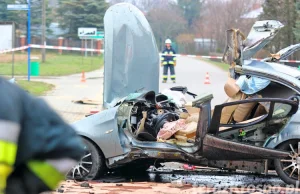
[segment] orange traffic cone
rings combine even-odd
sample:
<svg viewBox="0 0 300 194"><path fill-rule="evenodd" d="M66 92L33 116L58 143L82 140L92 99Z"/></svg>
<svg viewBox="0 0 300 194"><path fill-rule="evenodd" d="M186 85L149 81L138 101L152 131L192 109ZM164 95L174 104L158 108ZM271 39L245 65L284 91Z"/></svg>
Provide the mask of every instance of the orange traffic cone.
<svg viewBox="0 0 300 194"><path fill-rule="evenodd" d="M86 72L82 71L81 82L86 82L85 73Z"/></svg>
<svg viewBox="0 0 300 194"><path fill-rule="evenodd" d="M207 71L204 84L211 84L209 74Z"/></svg>

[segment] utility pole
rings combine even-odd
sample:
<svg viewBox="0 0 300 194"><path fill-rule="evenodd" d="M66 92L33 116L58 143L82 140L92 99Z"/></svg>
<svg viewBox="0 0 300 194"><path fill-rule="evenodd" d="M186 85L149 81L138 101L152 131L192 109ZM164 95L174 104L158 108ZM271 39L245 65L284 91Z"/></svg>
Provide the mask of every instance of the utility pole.
<svg viewBox="0 0 300 194"><path fill-rule="evenodd" d="M31 66L31 60L30 58L31 54L31 50L30 46L31 42L31 3L30 1L32 0L27 0L28 6L28 10L27 15L28 19L27 24L28 28L27 26L27 36L28 52L28 65L27 63L28 69L28 81L30 81L31 69L30 64Z"/></svg>
<svg viewBox="0 0 300 194"><path fill-rule="evenodd" d="M42 45L46 45L45 35L46 27L46 0L42 0ZM42 62L45 62L46 58L46 49L42 47Z"/></svg>

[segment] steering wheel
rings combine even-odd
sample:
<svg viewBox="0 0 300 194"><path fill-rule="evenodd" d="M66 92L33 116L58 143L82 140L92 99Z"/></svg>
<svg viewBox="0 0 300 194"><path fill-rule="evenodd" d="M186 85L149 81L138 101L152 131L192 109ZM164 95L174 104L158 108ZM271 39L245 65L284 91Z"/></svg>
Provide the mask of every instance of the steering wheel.
<svg viewBox="0 0 300 194"><path fill-rule="evenodd" d="M294 101L296 101L299 105L299 99L300 95L298 94L296 94L292 96L287 99Z"/></svg>
<svg viewBox="0 0 300 194"><path fill-rule="evenodd" d="M194 99L197 95L188 91L187 87L181 86L177 86L175 87L170 88L171 91L178 91L184 93L182 94L187 94L192 96Z"/></svg>
<svg viewBox="0 0 300 194"><path fill-rule="evenodd" d="M176 86L169 89L172 91L179 91L183 93L183 94L187 93L187 87L181 86Z"/></svg>
<svg viewBox="0 0 300 194"><path fill-rule="evenodd" d="M187 94L191 95L194 99L195 99L197 95L188 91L187 90Z"/></svg>

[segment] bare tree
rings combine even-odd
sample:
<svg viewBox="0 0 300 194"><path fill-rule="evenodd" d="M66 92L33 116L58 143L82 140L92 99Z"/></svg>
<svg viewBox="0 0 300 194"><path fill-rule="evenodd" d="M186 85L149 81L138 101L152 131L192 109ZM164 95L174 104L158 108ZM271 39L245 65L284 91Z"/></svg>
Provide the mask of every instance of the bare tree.
<svg viewBox="0 0 300 194"><path fill-rule="evenodd" d="M165 8L153 9L147 14L147 18L152 28L159 45L160 49L164 45L163 42L166 38L170 38L174 40L181 33L186 29L187 23L183 16L179 14L181 12L175 7L174 6L172 10L168 7L163 7Z"/></svg>
<svg viewBox="0 0 300 194"><path fill-rule="evenodd" d="M252 19L247 19L243 18L244 15L254 9L256 4L260 2L260 0L226 0L228 1L222 0L208 0L204 5L204 12L202 16L195 25L196 31L200 34L202 38L209 38L217 40L219 51L223 48L226 42L225 37L225 33L227 29L236 28L240 29L242 31L246 34L248 33L252 25L256 20L256 18Z"/></svg>
<svg viewBox="0 0 300 194"><path fill-rule="evenodd" d="M108 2L112 5L119 3L126 2L123 0L111 0Z"/></svg>
<svg viewBox="0 0 300 194"><path fill-rule="evenodd" d="M142 10L146 12L150 11L154 9L161 8L168 6L169 2L170 1L162 0L133 0L135 5L136 5Z"/></svg>
<svg viewBox="0 0 300 194"><path fill-rule="evenodd" d="M158 45L158 47L162 49L164 43L163 43L166 38L170 38L174 40L186 27L186 22L183 17L181 13L182 13L177 6L173 6L175 1L173 0L111 0L110 2L112 5L118 3L125 2L130 3L134 5L142 11L146 16L152 28L156 38Z"/></svg>
<svg viewBox="0 0 300 194"><path fill-rule="evenodd" d="M150 11L154 9L160 8L167 7L170 2L172 2L173 1L163 0L111 0L110 3L113 4L124 2L130 3L134 5L140 9L141 11L145 12L145 13Z"/></svg>

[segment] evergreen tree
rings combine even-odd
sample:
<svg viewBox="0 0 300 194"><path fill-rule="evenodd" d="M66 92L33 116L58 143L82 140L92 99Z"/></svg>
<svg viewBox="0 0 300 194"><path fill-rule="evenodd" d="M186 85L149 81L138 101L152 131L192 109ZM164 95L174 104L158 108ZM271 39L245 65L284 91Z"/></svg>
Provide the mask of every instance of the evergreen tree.
<svg viewBox="0 0 300 194"><path fill-rule="evenodd" d="M189 27L192 27L192 24L198 19L200 15L200 11L202 3L202 1L200 0L178 0L178 5L181 10L182 10L184 17L185 18L187 22Z"/></svg>
<svg viewBox="0 0 300 194"><path fill-rule="evenodd" d="M104 15L108 7L108 3L104 0L59 0L59 6L57 11L61 27L69 30L65 37L77 37L78 28L83 27L94 27L100 30L104 29L103 21Z"/></svg>
<svg viewBox="0 0 300 194"><path fill-rule="evenodd" d="M260 17L260 19L265 20L277 20L283 23L285 26L278 34L274 39L274 40L267 46L275 49L271 52L275 52L283 48L295 43L295 34L293 33L293 29L296 25L296 21L298 16L297 13L296 6L297 0L279 0L275 3L271 0L266 0L263 6L263 10L264 12Z"/></svg>
<svg viewBox="0 0 300 194"><path fill-rule="evenodd" d="M31 21L32 31L32 35L40 36L42 34L41 29L42 31L42 0L31 0ZM51 31L49 28L50 25L53 20L53 17L51 13L51 9L48 6L48 2L50 1L46 0L46 24L47 34L51 33Z"/></svg>
<svg viewBox="0 0 300 194"><path fill-rule="evenodd" d="M300 2L297 2L296 6L298 17L297 21L296 22L295 28L293 30L295 37L297 41L297 43L300 43Z"/></svg>
<svg viewBox="0 0 300 194"><path fill-rule="evenodd" d="M7 10L7 4L16 4L14 0L4 0L0 1L0 21L10 21L15 22L16 26L16 29L21 30L23 34L27 34L27 11L13 11ZM41 35L42 15L42 1L40 0L31 0L31 29L32 35ZM46 3L46 16L47 14L46 26L49 27L49 26L52 21L51 13L51 9L47 6L48 4L48 0ZM18 3L23 4L27 4L27 0L19 0ZM49 34L50 30L48 30Z"/></svg>
<svg viewBox="0 0 300 194"><path fill-rule="evenodd" d="M7 5L10 4L15 4L15 0L1 0L0 3L0 21L3 22L15 22L16 26L16 28L21 25L21 26L26 24L27 19L25 19L23 18L27 16L27 12L25 11L15 11L7 10Z"/></svg>

